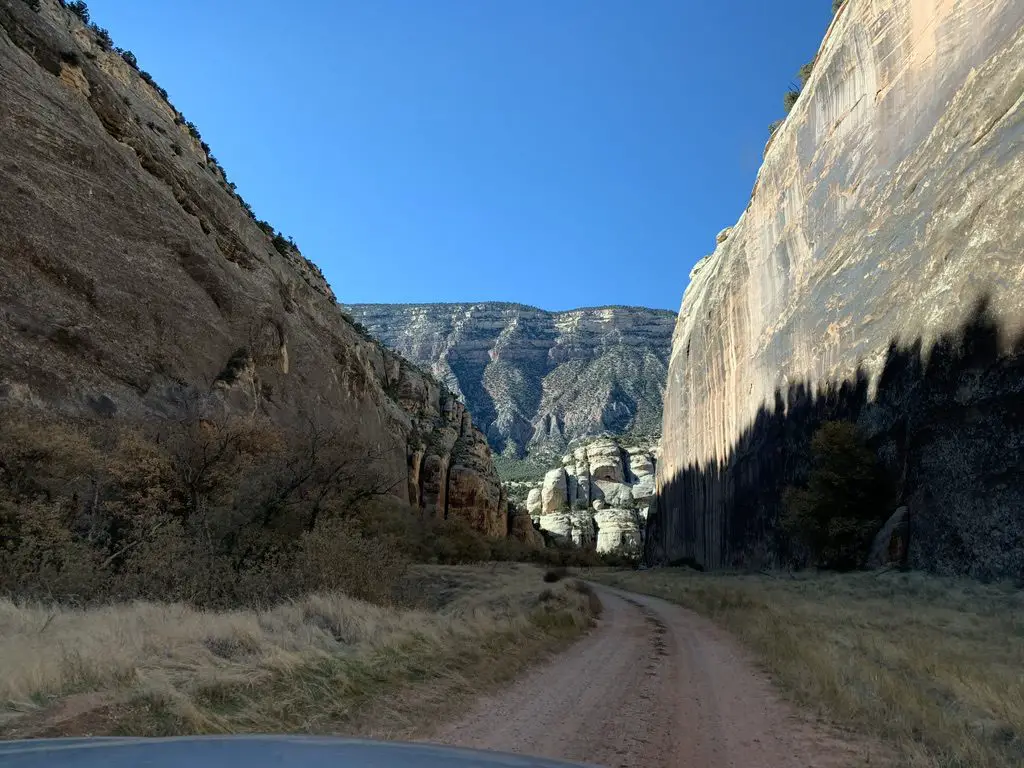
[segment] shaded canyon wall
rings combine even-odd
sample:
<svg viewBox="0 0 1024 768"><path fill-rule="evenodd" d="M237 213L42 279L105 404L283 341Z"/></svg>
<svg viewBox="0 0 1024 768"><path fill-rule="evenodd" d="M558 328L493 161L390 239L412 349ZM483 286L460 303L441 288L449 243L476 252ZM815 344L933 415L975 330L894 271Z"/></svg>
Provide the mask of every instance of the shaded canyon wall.
<svg viewBox="0 0 1024 768"><path fill-rule="evenodd" d="M367 458L367 470L396 478L395 493L433 516L460 515L488 534L505 535L505 499L483 435L443 385L355 329L344 317L319 269L248 211L207 147L155 83L54 0L42 0L37 12L22 0L0 1L0 406L45 409L100 418L146 420L171 416L195 392L216 398L237 414L258 414L281 426L299 430L310 417L343 431Z"/></svg>

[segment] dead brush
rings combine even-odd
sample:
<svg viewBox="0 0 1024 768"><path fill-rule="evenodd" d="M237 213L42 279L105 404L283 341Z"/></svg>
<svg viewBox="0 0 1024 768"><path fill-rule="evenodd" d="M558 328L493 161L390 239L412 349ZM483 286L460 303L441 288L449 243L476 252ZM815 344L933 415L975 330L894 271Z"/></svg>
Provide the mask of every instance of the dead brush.
<svg viewBox="0 0 1024 768"><path fill-rule="evenodd" d="M564 567L556 567L546 571L543 577L544 582L549 583L557 583L568 576L568 570Z"/></svg>
<svg viewBox="0 0 1024 768"><path fill-rule="evenodd" d="M589 583L578 579L573 579L569 585L571 589L583 595L587 598L589 611L594 618L600 617L603 612L603 605L597 593Z"/></svg>

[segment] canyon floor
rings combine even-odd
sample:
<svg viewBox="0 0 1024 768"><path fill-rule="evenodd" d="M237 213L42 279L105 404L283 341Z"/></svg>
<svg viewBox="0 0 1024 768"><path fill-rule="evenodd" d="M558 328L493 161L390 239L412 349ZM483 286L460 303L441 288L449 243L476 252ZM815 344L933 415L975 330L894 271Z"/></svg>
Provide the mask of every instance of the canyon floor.
<svg viewBox="0 0 1024 768"><path fill-rule="evenodd" d="M604 766L732 768L832 767L879 764L878 751L810 720L779 697L768 679L728 634L697 614L657 598L602 587L598 590L605 610L596 629L575 645L504 690L481 698L468 714L432 733L428 740L451 745L524 754Z"/></svg>
<svg viewBox="0 0 1024 768"><path fill-rule="evenodd" d="M892 570L849 574L801 573L700 573L684 568L584 570L554 583L537 566L493 564L470 566L413 566L396 588L394 605L379 606L325 593L269 607L206 612L179 604L137 602L86 607L0 602L0 739L51 736L294 732L442 743L608 766L719 768L899 766L909 768L1017 768L1024 763L1024 594L1018 586Z"/></svg>

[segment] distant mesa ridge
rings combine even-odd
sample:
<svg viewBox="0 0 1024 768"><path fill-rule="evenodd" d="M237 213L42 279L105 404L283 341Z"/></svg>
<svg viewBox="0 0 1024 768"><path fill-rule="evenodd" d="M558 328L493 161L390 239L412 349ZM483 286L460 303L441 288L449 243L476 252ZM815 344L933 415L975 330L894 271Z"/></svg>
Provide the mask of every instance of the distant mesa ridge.
<svg viewBox="0 0 1024 768"><path fill-rule="evenodd" d="M353 304L342 308L387 346L430 371L460 395L495 451L520 457L541 447L559 449L577 438L602 434L657 433L661 420L662 397L675 318L671 311L627 306L606 306L551 312L527 305L501 302L429 304Z"/></svg>

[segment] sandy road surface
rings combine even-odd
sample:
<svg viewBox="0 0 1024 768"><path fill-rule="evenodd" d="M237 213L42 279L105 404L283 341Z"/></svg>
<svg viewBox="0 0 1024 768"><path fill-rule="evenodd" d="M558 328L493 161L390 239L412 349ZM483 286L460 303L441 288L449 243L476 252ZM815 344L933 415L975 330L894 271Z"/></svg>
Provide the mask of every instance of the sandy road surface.
<svg viewBox="0 0 1024 768"><path fill-rule="evenodd" d="M482 698L462 720L443 727L429 740L459 746L527 754L612 767L763 768L858 765L861 751L812 726L783 702L728 635L695 614L659 599L597 587L605 607L599 627L563 654L501 692Z"/></svg>

